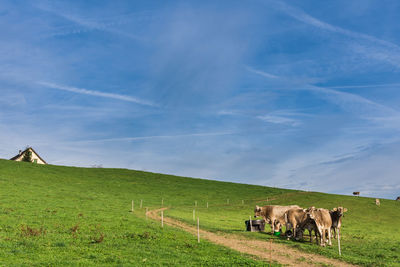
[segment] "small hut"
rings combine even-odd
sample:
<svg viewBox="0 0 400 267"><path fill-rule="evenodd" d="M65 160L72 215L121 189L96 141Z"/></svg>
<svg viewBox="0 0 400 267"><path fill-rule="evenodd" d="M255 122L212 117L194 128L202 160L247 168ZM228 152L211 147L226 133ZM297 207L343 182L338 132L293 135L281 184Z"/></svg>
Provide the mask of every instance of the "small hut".
<svg viewBox="0 0 400 267"><path fill-rule="evenodd" d="M19 151L18 155L17 155L10 159L10 160L17 161L29 161L33 163L42 164L47 164L47 162L41 158L37 152L31 147L27 147L24 151Z"/></svg>

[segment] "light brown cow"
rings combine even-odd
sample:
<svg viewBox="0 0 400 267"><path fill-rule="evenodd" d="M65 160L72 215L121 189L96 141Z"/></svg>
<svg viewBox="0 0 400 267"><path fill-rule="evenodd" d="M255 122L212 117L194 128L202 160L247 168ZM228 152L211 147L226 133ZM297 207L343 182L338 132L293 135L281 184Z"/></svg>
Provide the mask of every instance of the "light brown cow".
<svg viewBox="0 0 400 267"><path fill-rule="evenodd" d="M325 209L320 209L322 208L316 209L315 207L311 207L306 210L308 216L313 220L314 220L318 230L320 237L320 244L321 246L325 246L326 241L327 241L329 246L333 245L332 244L331 239L331 233L332 221L331 216L329 210ZM327 240L326 239L326 235L328 236L328 240Z"/></svg>
<svg viewBox="0 0 400 267"><path fill-rule="evenodd" d="M380 200L376 198L375 203L377 206L380 206Z"/></svg>
<svg viewBox="0 0 400 267"><path fill-rule="evenodd" d="M286 233L290 233L288 231L292 230L292 237L296 239L299 239L303 237L303 233L305 229L307 229L309 233L310 237L310 242L312 242L312 230L316 231L315 232L317 243L318 243L317 233L318 231L316 227L315 222L308 217L305 209L299 208L292 208L285 212Z"/></svg>
<svg viewBox="0 0 400 267"><path fill-rule="evenodd" d="M288 206L269 205L262 207L256 206L254 211L255 213L254 217L257 217L262 216L265 222L271 225L272 232L273 234L276 230L280 230L282 224L284 224L284 215L287 210L291 208L298 208L300 207L296 205ZM278 227L275 226L278 225Z"/></svg>

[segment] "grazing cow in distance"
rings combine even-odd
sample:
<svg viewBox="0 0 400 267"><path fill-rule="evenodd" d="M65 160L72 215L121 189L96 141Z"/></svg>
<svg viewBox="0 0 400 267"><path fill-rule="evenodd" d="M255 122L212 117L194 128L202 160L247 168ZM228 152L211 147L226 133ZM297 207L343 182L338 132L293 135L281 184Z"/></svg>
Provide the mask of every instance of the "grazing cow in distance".
<svg viewBox="0 0 400 267"><path fill-rule="evenodd" d="M396 201L400 201L400 197L399 195L396 199Z"/></svg>
<svg viewBox="0 0 400 267"><path fill-rule="evenodd" d="M360 192L353 192L354 197L355 196L359 196L360 194Z"/></svg>
<svg viewBox="0 0 400 267"><path fill-rule="evenodd" d="M380 200L377 198L376 197L375 204L378 206L380 206Z"/></svg>
<svg viewBox="0 0 400 267"><path fill-rule="evenodd" d="M334 233L333 237L334 236L336 238L338 237L339 239L342 217L344 216L344 212L347 212L348 210L347 208L339 207L337 207L330 211L329 212L331 216L332 221L332 225L331 229Z"/></svg>
<svg viewBox="0 0 400 267"><path fill-rule="evenodd" d="M314 220L317 227L318 233L320 237L320 244L321 246L325 246L326 238L326 234L328 237L328 245L331 246L332 244L331 239L331 235L332 219L329 210L320 208L316 209L315 207L311 207L306 210L307 215L310 219Z"/></svg>
<svg viewBox="0 0 400 267"><path fill-rule="evenodd" d="M271 225L272 232L273 234L276 230L280 230L281 224L284 224L284 215L287 210L291 208L298 208L300 207L296 205L288 206L269 205L262 207L256 206L254 211L255 213L254 217L256 218L257 217L262 216L265 222Z"/></svg>
<svg viewBox="0 0 400 267"><path fill-rule="evenodd" d="M310 242L312 242L312 229L313 231L314 229L317 238L317 230L318 231L314 222L314 221L309 218L305 210L301 208L292 208L285 212L286 233L288 234L291 228L292 230L292 237L296 239L299 239L303 237L303 233L306 228L309 232L310 238ZM318 237L317 239L316 237L317 242L318 244Z"/></svg>

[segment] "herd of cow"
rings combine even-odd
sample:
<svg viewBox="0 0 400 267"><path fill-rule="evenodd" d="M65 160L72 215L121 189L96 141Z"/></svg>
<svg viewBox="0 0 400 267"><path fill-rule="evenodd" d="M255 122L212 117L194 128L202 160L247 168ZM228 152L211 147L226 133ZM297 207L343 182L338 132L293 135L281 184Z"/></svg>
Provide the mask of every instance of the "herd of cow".
<svg viewBox="0 0 400 267"><path fill-rule="evenodd" d="M344 214L347 210L346 208L340 207L330 210L319 208L311 207L307 209L304 209L296 205L288 206L269 205L262 207L256 206L254 217L263 217L265 222L271 225L272 233L278 232L282 232L282 226L285 225L286 229L285 235L289 238L293 238L297 240L303 238L304 230L307 229L310 236L310 242L313 242L312 231L314 231L316 239L316 243L325 246L327 242L329 246L332 245L331 239L332 233L335 238L340 238L341 221Z"/></svg>

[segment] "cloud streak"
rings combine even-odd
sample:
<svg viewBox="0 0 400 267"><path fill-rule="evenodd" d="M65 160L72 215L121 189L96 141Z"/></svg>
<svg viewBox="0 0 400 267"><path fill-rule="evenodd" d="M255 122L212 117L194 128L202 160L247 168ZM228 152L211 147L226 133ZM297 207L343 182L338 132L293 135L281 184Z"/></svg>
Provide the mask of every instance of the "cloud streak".
<svg viewBox="0 0 400 267"><path fill-rule="evenodd" d="M377 38L373 36L349 30L327 23L316 18L299 9L284 3L282 1L276 2L274 1L282 11L283 11L287 14L297 20L313 26L321 29L342 34L352 38L361 39L367 40L390 48L400 49L400 47L397 45L388 41L382 40Z"/></svg>
<svg viewBox="0 0 400 267"><path fill-rule="evenodd" d="M62 85L57 84L48 82L38 82L38 84L46 87L64 91L66 91L74 93L87 95L100 97L119 100L123 101L130 102L142 105L151 106L156 106L154 103L144 100L130 96L126 95L111 93L106 93L98 91L81 88L74 87Z"/></svg>
<svg viewBox="0 0 400 267"><path fill-rule="evenodd" d="M272 79L276 79L280 77L263 71L252 68L253 67L246 66L246 70L248 70L248 71L262 76L266 78Z"/></svg>
<svg viewBox="0 0 400 267"><path fill-rule="evenodd" d="M312 16L300 9L287 4L281 1L272 1L278 9L284 12L291 17L301 22L323 30L340 34L360 41L364 41L364 43L354 43L349 46L356 52L377 60L386 62L397 67L400 67L400 46L388 41L380 39L370 35L353 31L327 23Z"/></svg>
<svg viewBox="0 0 400 267"><path fill-rule="evenodd" d="M346 92L339 91L329 88L322 87L310 85L306 85L304 89L325 94L332 97L331 99L334 103L347 109L352 108L351 105L355 103L372 108L379 111L386 113L398 114L397 111L384 105L375 102L359 95Z"/></svg>
<svg viewBox="0 0 400 267"><path fill-rule="evenodd" d="M263 121L275 124L281 124L293 126L297 126L301 124L298 120L293 119L281 116L277 116L268 114L267 115L259 116L257 116L257 118L262 120Z"/></svg>
<svg viewBox="0 0 400 267"><path fill-rule="evenodd" d="M54 14L70 21L78 25L83 27L85 29L78 29L66 30L59 32L51 34L54 36L61 35L78 34L90 31L91 30L97 30L117 34L124 37L137 41L142 41L145 39L137 35L120 30L116 28L121 25L126 24L132 19L133 15L138 16L138 14L123 15L115 16L117 17L107 18L102 20L86 19L80 17L65 13L60 12L44 6L40 5L36 7L47 12ZM148 14L144 13L145 16L141 16L140 19L144 20L144 18L149 16Z"/></svg>
<svg viewBox="0 0 400 267"><path fill-rule="evenodd" d="M385 84L378 84L354 85L346 85L330 86L324 88L337 89L343 89L360 88L368 88L385 87L400 87L400 83L389 83Z"/></svg>
<svg viewBox="0 0 400 267"><path fill-rule="evenodd" d="M77 141L77 143L88 143L107 142L121 142L138 141L142 140L163 139L175 138L188 137L197 137L218 136L229 135L236 134L233 132L215 132L213 133L193 133L189 134L169 135L164 135L146 136L134 137L112 138L105 139L87 140Z"/></svg>
<svg viewBox="0 0 400 267"><path fill-rule="evenodd" d="M276 79L278 79L285 84L289 84L291 90L305 90L314 92L319 94L326 95L327 99L345 109L353 109L353 104L357 104L377 110L384 113L398 116L400 113L397 111L384 105L375 102L359 95L347 92L344 92L336 90L332 87L327 87L317 86L309 84L298 84L299 81L294 78L276 76ZM250 71L263 77L270 78L266 76L265 77L264 73L253 68L252 67Z"/></svg>

